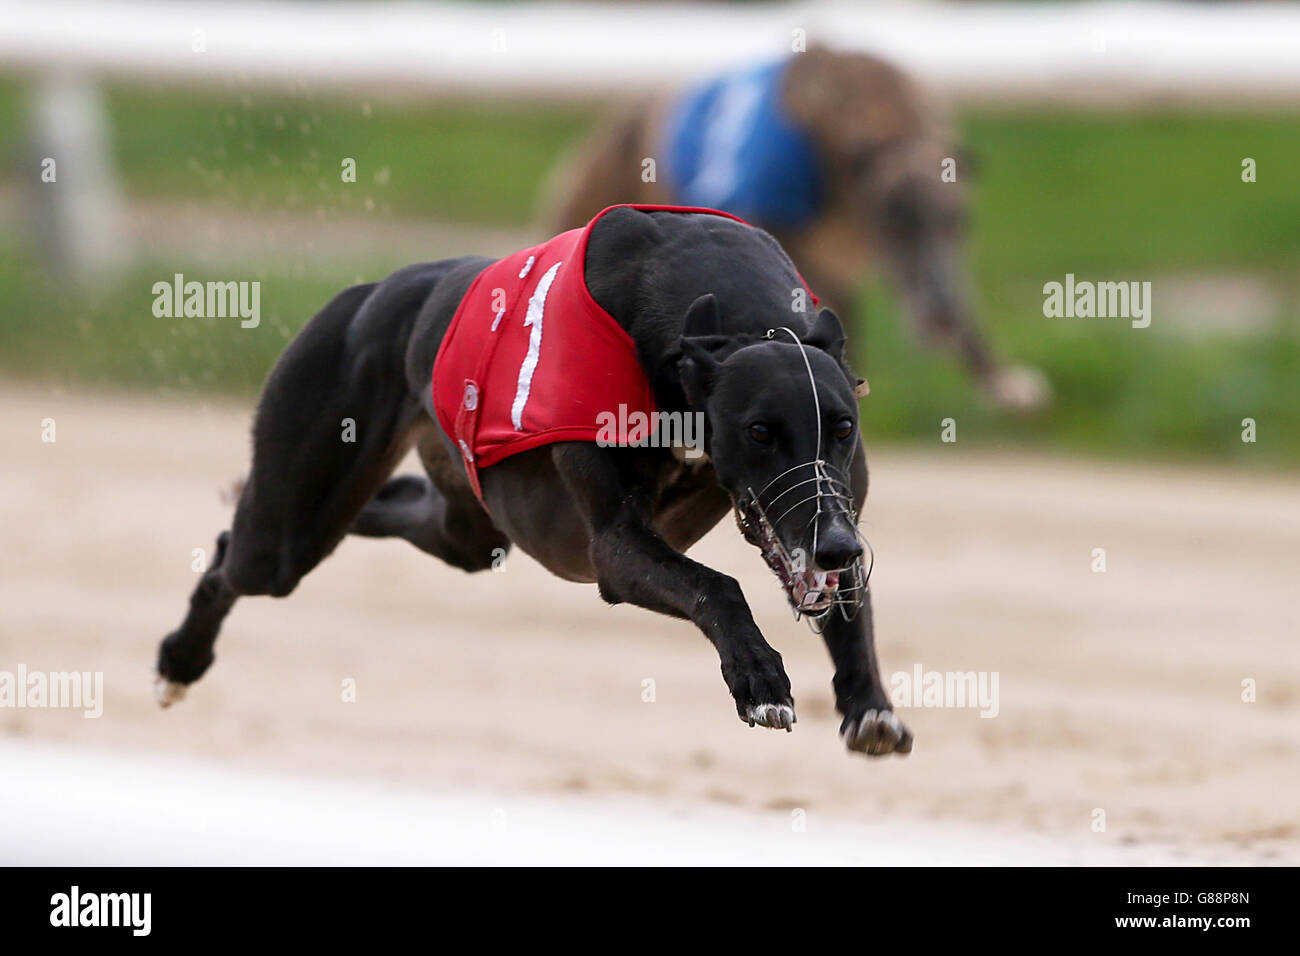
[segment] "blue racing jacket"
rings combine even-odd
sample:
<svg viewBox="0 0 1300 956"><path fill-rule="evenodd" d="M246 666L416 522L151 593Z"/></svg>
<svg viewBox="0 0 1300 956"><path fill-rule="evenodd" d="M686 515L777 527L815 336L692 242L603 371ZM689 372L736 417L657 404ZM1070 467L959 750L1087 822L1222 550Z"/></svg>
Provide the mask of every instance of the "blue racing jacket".
<svg viewBox="0 0 1300 956"><path fill-rule="evenodd" d="M713 78L687 91L671 108L663 133L664 178L676 203L721 209L766 228L797 227L814 218L820 210L822 183L818 162L810 137L784 114L782 103L782 81L789 59Z"/></svg>

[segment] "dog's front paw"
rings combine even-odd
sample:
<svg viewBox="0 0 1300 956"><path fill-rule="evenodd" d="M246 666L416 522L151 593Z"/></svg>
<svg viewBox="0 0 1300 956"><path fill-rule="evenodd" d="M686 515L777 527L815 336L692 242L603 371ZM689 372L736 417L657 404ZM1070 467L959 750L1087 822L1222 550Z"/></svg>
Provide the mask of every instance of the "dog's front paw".
<svg viewBox="0 0 1300 956"><path fill-rule="evenodd" d="M735 701L739 718L749 724L790 731L796 721L789 679L784 670L780 654L764 643L761 649L753 650L749 649L729 660L724 661L722 668L724 679Z"/></svg>
<svg viewBox="0 0 1300 956"><path fill-rule="evenodd" d="M742 719L747 719L750 726L758 725L774 729L784 729L788 732L792 731L793 724L797 721L793 707L785 704L760 704L750 706Z"/></svg>
<svg viewBox="0 0 1300 956"><path fill-rule="evenodd" d="M882 756L892 753L905 755L911 752L913 745L913 735L892 711L884 709L868 709L857 715L846 717L841 725L840 735L848 750L874 756Z"/></svg>

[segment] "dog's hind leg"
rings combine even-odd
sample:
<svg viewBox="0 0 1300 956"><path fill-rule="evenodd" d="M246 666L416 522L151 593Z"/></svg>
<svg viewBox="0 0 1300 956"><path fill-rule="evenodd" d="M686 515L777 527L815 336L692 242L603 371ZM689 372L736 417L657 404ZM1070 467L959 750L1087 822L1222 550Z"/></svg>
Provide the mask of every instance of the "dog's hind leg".
<svg viewBox="0 0 1300 956"><path fill-rule="evenodd" d="M495 526L464 480L454 471L438 431L431 425L421 431L417 446L429 477L407 474L392 477L364 507L350 529L353 534L371 537L399 537L455 567L471 572L497 567L510 549L510 539Z"/></svg>
<svg viewBox="0 0 1300 956"><path fill-rule="evenodd" d="M155 697L160 706L165 708L183 698L189 682L202 673L211 662L213 645L222 622L238 597L228 584L222 571L230 537L229 531L223 531L218 538L215 556L190 598L190 610L180 628L163 643L155 685ZM195 675L187 680L181 678L190 674ZM166 656L166 670L162 661Z"/></svg>
<svg viewBox="0 0 1300 956"><path fill-rule="evenodd" d="M184 686L198 680L214 660L213 648L221 623L240 595L284 596L341 541L362 506L383 483L409 446L414 428L423 413L405 385L404 354L413 320L439 273L436 264L403 270L380 285L359 286L345 291L328 304L289 345L268 379L255 421L253 465L216 563L204 575L191 597L189 613L179 628L164 639L159 650L157 696L164 706L182 696Z"/></svg>

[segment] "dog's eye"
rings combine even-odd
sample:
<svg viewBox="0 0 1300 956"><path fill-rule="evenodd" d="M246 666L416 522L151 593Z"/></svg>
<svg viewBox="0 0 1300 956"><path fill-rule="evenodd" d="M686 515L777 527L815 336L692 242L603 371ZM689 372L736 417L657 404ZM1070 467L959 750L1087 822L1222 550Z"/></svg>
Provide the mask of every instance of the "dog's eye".
<svg viewBox="0 0 1300 956"><path fill-rule="evenodd" d="M833 429L833 433L836 438L840 440L844 440L848 438L853 434L854 426L851 419L845 418L837 422Z"/></svg>
<svg viewBox="0 0 1300 956"><path fill-rule="evenodd" d="M755 423L748 426L748 431L751 438L755 441L762 444L770 444L772 440L772 436L770 428L766 424L760 423Z"/></svg>

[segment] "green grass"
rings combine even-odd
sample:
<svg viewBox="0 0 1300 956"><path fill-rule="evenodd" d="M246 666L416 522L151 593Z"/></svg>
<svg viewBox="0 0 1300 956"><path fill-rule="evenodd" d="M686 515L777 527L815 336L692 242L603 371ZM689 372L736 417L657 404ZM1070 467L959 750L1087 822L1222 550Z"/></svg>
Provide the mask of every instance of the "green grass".
<svg viewBox="0 0 1300 956"><path fill-rule="evenodd" d="M888 294L874 287L867 292L873 307L869 341L856 351L857 367L868 370L872 391L863 404L864 434L877 439L939 439L941 420L955 418L961 445L1034 445L1067 448L1097 455L1125 455L1156 459L1234 459L1246 464L1300 465L1300 338L1292 322L1259 335L1210 335L1187 338L1158 328L1133 330L1125 320L1062 321L1027 315L999 323L997 339L1004 352L1045 371L1056 391L1056 401L1049 413L1020 419L993 413L978 400L952 361L917 349L896 317ZM1261 433L1256 445L1241 442L1242 418L1255 418Z"/></svg>
<svg viewBox="0 0 1300 956"><path fill-rule="evenodd" d="M132 92L113 96L113 109L121 131L116 149L129 189L143 195L186 194L256 211L269 208L312 209L319 205L360 211L368 201L385 214L509 223L529 214L538 184L561 147L583 123L581 111L541 111L511 104L461 105L419 109L357 103L340 108L295 101L260 101L251 94L232 100L191 104L166 94ZM342 182L343 159L356 160L356 183Z"/></svg>
<svg viewBox="0 0 1300 956"><path fill-rule="evenodd" d="M978 159L972 262L981 309L1002 353L1042 367L1053 381L1058 401L1050 414L1019 421L984 410L953 361L916 348L905 333L891 296L877 285L867 285L868 341L856 340L858 363L871 377L873 392L864 404L867 433L875 438L936 440L941 418L957 417L962 445L1037 444L1108 455L1222 458L1300 464L1300 306L1295 279L1300 263L1300 183L1290 174L1300 153L1300 123L1291 115L1230 116L1225 114L1009 115L985 112L964 117L964 129ZM141 197L183 199L251 212L350 212L508 224L529 222L539 188L561 151L583 133L598 109L496 103L419 106L339 101L332 96L274 99L254 94L192 95L157 89L113 90L110 100L118 162L129 193ZM206 272L198 262L143 262L112 289L90 296L44 284L29 245L0 234L0 368L29 376L182 390L255 391L288 337L357 273L378 277L397 264L382 248L338 277L305 276L296 262L255 262L237 278L262 280L262 327L242 330L237 320L154 319L151 284L178 271ZM1071 271L1081 278L1144 280L1212 271L1258 274L1290 296L1267 332L1173 335L1176 318L1157 311L1151 329L1134 331L1125 321L1044 319L1041 284ZM0 82L0 174L11 180L23 170L21 91ZM1243 417L1259 421L1260 444L1244 445L1238 438ZM338 174L344 156L358 160L358 183L345 185ZM1257 160L1258 183L1240 182L1241 159Z"/></svg>
<svg viewBox="0 0 1300 956"><path fill-rule="evenodd" d="M436 106L341 100L333 96L274 97L252 92L221 94L180 94L168 88L110 89L108 99L118 169L130 194L151 197L178 196L254 211L327 208L360 211L369 203L387 215L504 223L524 221L530 216L538 187L561 148L584 129L594 112L591 106L546 107L506 102L444 103ZM21 161L25 92L11 82L0 84L0 155L14 172ZM356 183L342 182L342 163L347 157L356 161Z"/></svg>
<svg viewBox="0 0 1300 956"><path fill-rule="evenodd" d="M0 242L0 301L4 302L4 317L0 324L0 354L6 371L64 384L127 385L171 391L201 390L251 395L258 390L276 357L303 324L349 281L329 278L294 276L264 268L252 268L238 278L261 281L260 322L256 328L243 329L238 318L156 318L153 314L153 282L172 280L173 264L139 263L110 288L88 296L31 278L40 272L30 250L11 240Z"/></svg>
<svg viewBox="0 0 1300 956"><path fill-rule="evenodd" d="M1300 152L1300 118L1292 115L1245 117L1222 115L991 115L971 116L964 129L978 162L975 269L984 283L1018 277L1093 271L1114 273L1226 268L1295 270L1300 261L1300 184L1293 175ZM1242 183L1241 162L1246 156L1257 160L1257 183Z"/></svg>

